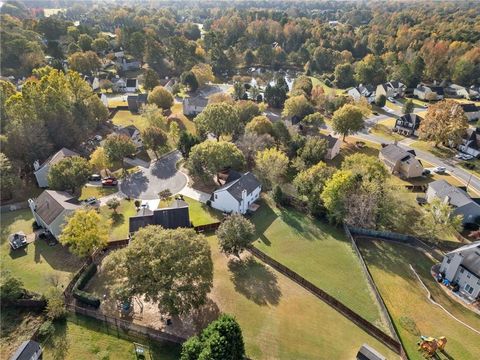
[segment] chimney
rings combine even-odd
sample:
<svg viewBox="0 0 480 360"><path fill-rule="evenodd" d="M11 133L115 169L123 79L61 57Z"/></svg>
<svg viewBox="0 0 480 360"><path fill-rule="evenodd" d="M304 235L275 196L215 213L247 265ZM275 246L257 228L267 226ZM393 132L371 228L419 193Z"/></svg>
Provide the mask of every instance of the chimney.
<svg viewBox="0 0 480 360"><path fill-rule="evenodd" d="M34 169L35 171L39 169L40 167L40 165L39 160L35 160L34 164L33 162Z"/></svg>

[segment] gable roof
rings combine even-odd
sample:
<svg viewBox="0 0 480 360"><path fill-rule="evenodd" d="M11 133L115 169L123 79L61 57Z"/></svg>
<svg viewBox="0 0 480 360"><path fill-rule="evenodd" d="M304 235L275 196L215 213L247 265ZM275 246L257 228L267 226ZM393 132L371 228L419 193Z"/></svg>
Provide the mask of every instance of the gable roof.
<svg viewBox="0 0 480 360"><path fill-rule="evenodd" d="M62 148L56 153L50 156L40 167L37 171L47 165L53 165L68 157L76 156L80 156L79 154L74 151L70 150L66 148Z"/></svg>
<svg viewBox="0 0 480 360"><path fill-rule="evenodd" d="M377 351L368 345L367 344L363 344L356 356L356 360L386 360L386 358L381 354Z"/></svg>
<svg viewBox="0 0 480 360"><path fill-rule="evenodd" d="M318 136L321 138L326 140L327 142L328 149L332 149L335 145L336 143L340 141L338 138L334 137L329 134L327 135L325 135L321 133L320 134L316 136Z"/></svg>
<svg viewBox="0 0 480 360"><path fill-rule="evenodd" d="M195 97L187 98L184 100L186 103L186 105L198 107L206 107L208 103L208 99L202 96L197 96Z"/></svg>
<svg viewBox="0 0 480 360"><path fill-rule="evenodd" d="M454 254L459 254L463 256L462 264L460 265L475 275L480 279L480 240L475 242L461 247L446 254L447 257L451 257Z"/></svg>
<svg viewBox="0 0 480 360"><path fill-rule="evenodd" d="M135 133L136 132L140 130L133 125L129 125L118 129L117 132L117 133L124 134L131 138Z"/></svg>
<svg viewBox="0 0 480 360"><path fill-rule="evenodd" d="M187 203L177 199L171 206L171 207L152 210L146 209L140 209L138 215L129 218L129 232L132 233L137 231L141 228L150 225L159 225L167 229L175 229L181 227L190 227L191 225L189 214L189 207Z"/></svg>
<svg viewBox="0 0 480 360"><path fill-rule="evenodd" d="M409 127L414 129L418 129L420 122L424 119L418 115L414 113L407 113L398 118L396 121L395 127Z"/></svg>
<svg viewBox="0 0 480 360"><path fill-rule="evenodd" d="M75 210L80 207L80 203L70 194L66 192L60 191L48 190L44 190L35 200L35 211L40 217L47 225L51 224L64 210Z"/></svg>
<svg viewBox="0 0 480 360"><path fill-rule="evenodd" d="M431 182L428 186L434 190L437 197L443 201L448 195L449 200L449 204L456 207L460 207L472 203L476 202L463 190L457 187L450 184L444 180L438 180Z"/></svg>
<svg viewBox="0 0 480 360"><path fill-rule="evenodd" d="M397 145L395 144L389 144L381 149L380 152L385 159L393 164L395 164L399 161L406 161L410 159L415 157L415 153L410 151L405 150Z"/></svg>
<svg viewBox="0 0 480 360"><path fill-rule="evenodd" d="M28 340L23 342L9 360L29 360L38 359L41 353L43 352L38 342L32 340Z"/></svg>
<svg viewBox="0 0 480 360"><path fill-rule="evenodd" d="M256 189L262 185L255 176L251 172L247 172L239 178L224 185L218 189L213 193L225 190L231 194L239 203L242 199L242 193L245 189L249 195L251 193Z"/></svg>

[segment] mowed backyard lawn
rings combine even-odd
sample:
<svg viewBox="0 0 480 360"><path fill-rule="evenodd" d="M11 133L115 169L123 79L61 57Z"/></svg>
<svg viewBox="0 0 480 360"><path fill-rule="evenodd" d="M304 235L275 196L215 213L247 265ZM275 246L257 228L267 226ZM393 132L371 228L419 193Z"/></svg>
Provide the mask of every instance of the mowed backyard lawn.
<svg viewBox="0 0 480 360"><path fill-rule="evenodd" d="M360 249L378 288L392 317L410 359L425 359L417 350L417 345L420 335L437 337L446 336L447 340L446 351L449 355L439 354L441 359L478 359L480 352L480 336L453 319L441 309L428 301L426 292L417 279L409 266L410 263L420 276L432 294L433 298L458 318L476 329L480 329L480 317L448 297L430 275L430 269L434 262L422 253L412 248L401 245L369 240L359 240Z"/></svg>
<svg viewBox="0 0 480 360"><path fill-rule="evenodd" d="M292 209L277 209L267 197L266 197L252 219L256 226L258 237L254 244L259 249L307 279L333 296L371 322L384 329L386 328L380 314L379 308L369 287L357 257L342 230L312 219L305 214Z"/></svg>
<svg viewBox="0 0 480 360"><path fill-rule="evenodd" d="M231 261L219 251L217 237L211 236L207 238L211 245L214 268L214 288L209 296L218 307L221 312L233 314L241 325L248 357L254 359L354 359L357 351L363 343L367 343L379 351L389 359L398 359L394 353L322 301L286 277L248 255L239 264L236 260Z"/></svg>
<svg viewBox="0 0 480 360"><path fill-rule="evenodd" d="M11 251L8 241L9 234L19 231L29 234L33 232L32 225L34 221L30 209L25 209L1 214L1 226L0 256L2 269L8 270L14 275L23 281L25 288L31 291L42 293L46 291L52 284L52 279L65 286L69 281L72 275L80 268L82 261L69 253L68 249L58 244L54 246L49 246L45 240L40 239L35 241L22 249Z"/></svg>
<svg viewBox="0 0 480 360"><path fill-rule="evenodd" d="M180 346L175 344L155 342L150 342L145 339L134 339L127 337L122 333L118 333L115 327L111 325L107 326L103 323L86 317L71 315L66 323L56 323L56 330L53 336L42 344L44 351L44 360L59 359L71 360L112 359L132 360L137 359L134 350L134 341L150 347L153 359L166 360L171 360L178 359L180 354Z"/></svg>
<svg viewBox="0 0 480 360"><path fill-rule="evenodd" d="M102 206L99 210L101 215L107 220L111 221L110 240L114 240L127 239L129 232L129 217L136 215L136 210L135 205L133 200L122 199L120 202L120 206L118 207L116 212L108 208L108 206Z"/></svg>
<svg viewBox="0 0 480 360"><path fill-rule="evenodd" d="M112 119L112 124L123 127L127 126L132 125L136 126L140 131L144 130L148 126L148 122L146 118L138 114L133 114L128 110L119 110Z"/></svg>

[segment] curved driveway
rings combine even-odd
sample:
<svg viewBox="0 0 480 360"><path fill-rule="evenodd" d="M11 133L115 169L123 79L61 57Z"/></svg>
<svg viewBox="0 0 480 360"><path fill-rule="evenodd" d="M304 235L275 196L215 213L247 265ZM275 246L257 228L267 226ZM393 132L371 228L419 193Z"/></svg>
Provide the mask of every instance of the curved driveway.
<svg viewBox="0 0 480 360"><path fill-rule="evenodd" d="M176 164L182 157L180 151L175 151L154 162L147 168L139 167L140 171L132 174L123 180L120 185L121 191L127 196L131 198L146 200L158 199L161 191L169 189L172 194L176 194L186 186L188 177L176 169Z"/></svg>

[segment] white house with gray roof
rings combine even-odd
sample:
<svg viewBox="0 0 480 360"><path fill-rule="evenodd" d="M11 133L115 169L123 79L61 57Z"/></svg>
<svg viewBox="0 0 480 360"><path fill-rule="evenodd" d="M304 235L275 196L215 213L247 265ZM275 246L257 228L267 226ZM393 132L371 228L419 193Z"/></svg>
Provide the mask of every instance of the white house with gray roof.
<svg viewBox="0 0 480 360"><path fill-rule="evenodd" d="M62 228L65 223L68 216L81 207L81 205L76 198L66 192L49 190L45 190L35 199L29 199L28 203L34 218L37 224L52 234L57 239L61 232Z"/></svg>
<svg viewBox="0 0 480 360"><path fill-rule="evenodd" d="M480 240L471 244L466 245L448 253L445 255L440 266L440 272L444 274L444 278L448 279L452 284L458 284L460 292L472 301L480 297Z"/></svg>
<svg viewBox="0 0 480 360"><path fill-rule="evenodd" d="M62 160L68 157L76 156L80 156L79 154L73 151L66 148L63 148L48 158L45 162L40 165L39 160L35 161L33 165L34 167L34 174L36 178L39 187L44 188L48 187L48 173L51 167Z"/></svg>
<svg viewBox="0 0 480 360"><path fill-rule="evenodd" d="M463 215L463 223L475 223L475 221L480 215L480 205L475 200L470 197L466 191L450 184L444 180L437 180L429 183L426 195L427 201L430 202L434 199L437 198L450 205L454 208L453 213L455 215Z"/></svg>
<svg viewBox="0 0 480 360"><path fill-rule="evenodd" d="M195 116L200 113L204 110L208 103L208 99L204 97L199 95L194 97L186 98L183 101L183 111L184 115L189 116Z"/></svg>
<svg viewBox="0 0 480 360"><path fill-rule="evenodd" d="M261 191L261 185L257 178L252 173L248 172L233 180L228 182L212 193L210 200L212 207L223 212L230 213L238 213L245 214L254 202L259 198Z"/></svg>

